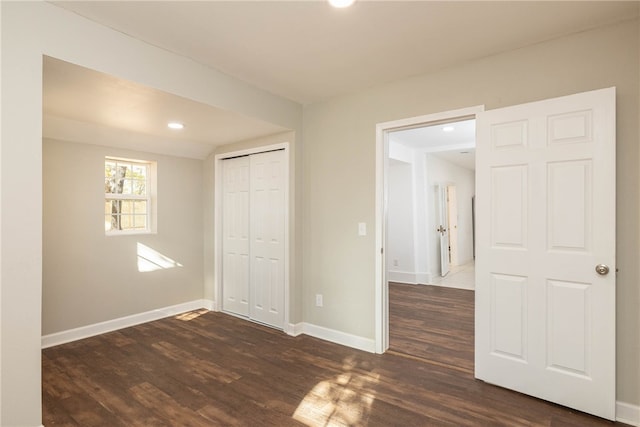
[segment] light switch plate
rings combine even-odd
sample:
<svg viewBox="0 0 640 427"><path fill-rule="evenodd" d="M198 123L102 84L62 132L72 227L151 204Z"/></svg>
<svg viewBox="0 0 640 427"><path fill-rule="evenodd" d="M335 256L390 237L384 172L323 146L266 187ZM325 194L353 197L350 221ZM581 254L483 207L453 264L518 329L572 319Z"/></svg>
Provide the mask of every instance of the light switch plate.
<svg viewBox="0 0 640 427"><path fill-rule="evenodd" d="M366 228L366 223L362 222L360 223L358 223L358 232L359 236L366 236L367 233Z"/></svg>

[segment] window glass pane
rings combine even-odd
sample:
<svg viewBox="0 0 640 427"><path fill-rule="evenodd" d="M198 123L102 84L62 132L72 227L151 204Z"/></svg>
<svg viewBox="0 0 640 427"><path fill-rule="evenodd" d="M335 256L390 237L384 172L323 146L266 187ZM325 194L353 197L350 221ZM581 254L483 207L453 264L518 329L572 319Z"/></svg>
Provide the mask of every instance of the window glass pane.
<svg viewBox="0 0 640 427"><path fill-rule="evenodd" d="M115 230L119 230L120 228L120 219L119 215L115 215L114 214L110 215L105 215L105 230L108 231Z"/></svg>
<svg viewBox="0 0 640 427"><path fill-rule="evenodd" d="M137 181L133 181L133 194L145 196L143 195L146 195L146 186L144 181L143 181L135 180Z"/></svg>
<svg viewBox="0 0 640 427"><path fill-rule="evenodd" d="M126 171L126 167L118 166L112 169L105 166L105 193L112 193L121 194L124 182L124 175Z"/></svg>
<svg viewBox="0 0 640 427"><path fill-rule="evenodd" d="M105 162L105 193L111 193L113 192L112 187L114 179L115 171L115 163L111 162Z"/></svg>
<svg viewBox="0 0 640 427"><path fill-rule="evenodd" d="M132 165L133 174L132 174L134 178L144 180L146 180L146 173L147 169L146 165Z"/></svg>
<svg viewBox="0 0 640 427"><path fill-rule="evenodd" d="M122 165L122 167L126 169L126 170L123 176L126 178L132 178L132 164L131 164Z"/></svg>
<svg viewBox="0 0 640 427"><path fill-rule="evenodd" d="M117 214L121 212L121 201L117 200L111 200L108 202L110 206L110 212L113 214Z"/></svg>
<svg viewBox="0 0 640 427"><path fill-rule="evenodd" d="M123 200L118 202L121 203L121 212L124 214L132 214L133 212L133 204L134 202L130 200Z"/></svg>
<svg viewBox="0 0 640 427"><path fill-rule="evenodd" d="M121 192L123 194L132 194L132 184L131 180L127 179L125 180L124 181L123 188Z"/></svg>
<svg viewBox="0 0 640 427"><path fill-rule="evenodd" d="M105 178L109 178L114 176L115 174L116 167L116 163L111 161L105 161Z"/></svg>
<svg viewBox="0 0 640 427"><path fill-rule="evenodd" d="M147 217L146 215L134 215L134 227L137 229L146 229L147 227L146 223Z"/></svg>
<svg viewBox="0 0 640 427"><path fill-rule="evenodd" d="M133 225L132 216L133 215L123 215L120 217L121 225L121 229L124 230L131 229Z"/></svg>
<svg viewBox="0 0 640 427"><path fill-rule="evenodd" d="M135 214L146 214L147 212L146 207L147 209L147 202L145 201L135 201L134 204L134 208Z"/></svg>

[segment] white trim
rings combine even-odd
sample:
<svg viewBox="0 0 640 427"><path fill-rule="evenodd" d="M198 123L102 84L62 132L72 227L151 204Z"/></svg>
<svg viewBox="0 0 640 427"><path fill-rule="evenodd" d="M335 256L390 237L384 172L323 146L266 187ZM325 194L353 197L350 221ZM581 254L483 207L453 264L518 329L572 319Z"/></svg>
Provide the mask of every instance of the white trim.
<svg viewBox="0 0 640 427"><path fill-rule="evenodd" d="M286 327L285 332L289 335L294 337L303 334L303 323L291 324L290 322Z"/></svg>
<svg viewBox="0 0 640 427"><path fill-rule="evenodd" d="M388 281L409 284L418 284L417 278L417 274L414 272L409 272L397 271L387 270L388 277Z"/></svg>
<svg viewBox="0 0 640 427"><path fill-rule="evenodd" d="M203 301L204 307L210 311L219 311L217 301L206 299L201 300Z"/></svg>
<svg viewBox="0 0 640 427"><path fill-rule="evenodd" d="M416 277L418 285L419 284L430 284L434 279L434 275L430 273L425 272L423 273L416 273Z"/></svg>
<svg viewBox="0 0 640 427"><path fill-rule="evenodd" d="M441 121L450 121L474 116L478 113L484 111L484 105L471 107L409 118L376 124L376 171L375 218L375 318L375 352L384 353L388 348L388 294L386 262L384 251L386 244L386 220L388 152L389 148L388 133L393 130L397 130L408 127L414 127L424 124Z"/></svg>
<svg viewBox="0 0 640 427"><path fill-rule="evenodd" d="M618 401L616 403L616 421L633 426L640 426L640 406Z"/></svg>
<svg viewBox="0 0 640 427"><path fill-rule="evenodd" d="M364 351L374 353L376 349L375 342L373 339L366 338L319 326L308 323L301 323L296 325L301 327L302 333L316 338Z"/></svg>
<svg viewBox="0 0 640 427"><path fill-rule="evenodd" d="M93 324L47 335L41 337L41 347L46 348L82 339L125 328L195 310L206 308L206 310L212 301L201 299L156 309L149 311Z"/></svg>
<svg viewBox="0 0 640 427"><path fill-rule="evenodd" d="M216 304L216 311L223 311L222 298L222 219L222 199L221 195L222 189L222 160L229 158L243 156L281 149L285 151L285 174L284 179L286 183L284 195L285 202L284 217L285 224L284 233L284 249L285 253L284 260L284 318L282 327L284 331L289 324L290 300L290 231L291 227L290 218L290 189L291 185L290 178L290 142L283 142L215 155L214 162L214 237L214 292Z"/></svg>
<svg viewBox="0 0 640 427"><path fill-rule="evenodd" d="M422 272L409 272L388 270L387 269L388 281L401 283L414 284L430 284L434 276L430 273Z"/></svg>

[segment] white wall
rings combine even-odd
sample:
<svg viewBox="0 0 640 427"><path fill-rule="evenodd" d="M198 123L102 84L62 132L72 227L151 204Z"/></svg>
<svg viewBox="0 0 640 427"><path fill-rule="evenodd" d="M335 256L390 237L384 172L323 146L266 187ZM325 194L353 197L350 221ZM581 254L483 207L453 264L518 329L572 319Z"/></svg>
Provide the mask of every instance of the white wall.
<svg viewBox="0 0 640 427"><path fill-rule="evenodd" d="M203 299L203 274L202 161L84 144L44 139L43 144L43 229L42 334L46 335L176 304ZM123 157L157 162L157 233L120 236L104 236L104 156ZM180 267L144 272L138 271L138 242L179 263Z"/></svg>
<svg viewBox="0 0 640 427"><path fill-rule="evenodd" d="M617 258L619 270L617 278L617 399L634 404L640 404L640 355L638 344L640 321L638 314L640 271L638 267L639 205L638 143L639 53L638 21L634 20L557 39L514 51L469 62L459 66L378 87L359 93L304 106L303 182L304 186L303 297L305 322L370 339L374 337L375 315L375 261L379 254L373 232L363 237L357 235L357 222L366 222L370 231L375 225L375 204L376 124L396 120L480 105L490 109L612 86L617 86L617 192ZM324 308L313 306L316 293L324 294Z"/></svg>
<svg viewBox="0 0 640 427"><path fill-rule="evenodd" d="M1 91L0 108L2 149L0 168L1 195L0 244L1 263L0 284L2 291L0 322L2 376L0 382L2 417L0 424L10 426L39 426L41 422L41 356L42 242L42 56L47 55L210 105L236 112L294 130L297 139L302 127L302 109L298 104L278 97L186 58L147 44L44 2L1 2ZM300 246L299 236L294 241Z"/></svg>
<svg viewBox="0 0 640 427"><path fill-rule="evenodd" d="M429 258L429 264L434 274L441 274L439 233L435 232L438 226L437 221L438 216L436 210L436 186L439 184L444 186L452 184L456 186L458 209L458 264L469 262L473 259L473 244L471 199L475 194L475 173L431 154L426 154L424 158L426 163L427 179L427 198L429 223L427 228L428 232Z"/></svg>
<svg viewBox="0 0 640 427"><path fill-rule="evenodd" d="M395 281L405 283L416 283L414 211L414 193L413 164L401 162L396 160L390 160L388 179L387 241L387 269L390 281Z"/></svg>

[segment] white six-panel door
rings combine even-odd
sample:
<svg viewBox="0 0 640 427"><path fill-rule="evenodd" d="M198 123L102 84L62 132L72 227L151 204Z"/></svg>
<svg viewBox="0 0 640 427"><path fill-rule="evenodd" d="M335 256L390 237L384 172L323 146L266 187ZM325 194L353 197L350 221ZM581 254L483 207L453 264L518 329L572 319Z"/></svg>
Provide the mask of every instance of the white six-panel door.
<svg viewBox="0 0 640 427"><path fill-rule="evenodd" d="M244 316L249 316L249 245L249 181L250 177L249 168L250 164L249 157L244 156L223 161L223 184L222 221L223 239L222 246L223 254L222 277L222 306L223 310Z"/></svg>
<svg viewBox="0 0 640 427"><path fill-rule="evenodd" d="M611 88L485 112L477 115L477 214L476 307L476 378L609 419L615 419L615 89ZM608 274L600 274L595 270L598 265L608 267Z"/></svg>
<svg viewBox="0 0 640 427"><path fill-rule="evenodd" d="M260 322L274 326L282 327L284 318L284 211L284 184L284 150L256 154L250 156L250 174L251 178L250 203L250 233L251 275L250 286L251 292L250 317Z"/></svg>
<svg viewBox="0 0 640 427"><path fill-rule="evenodd" d="M223 259L222 272L222 292L223 310L246 317L279 328L284 327L285 225L285 152L281 150L228 159L223 161L222 244Z"/></svg>

